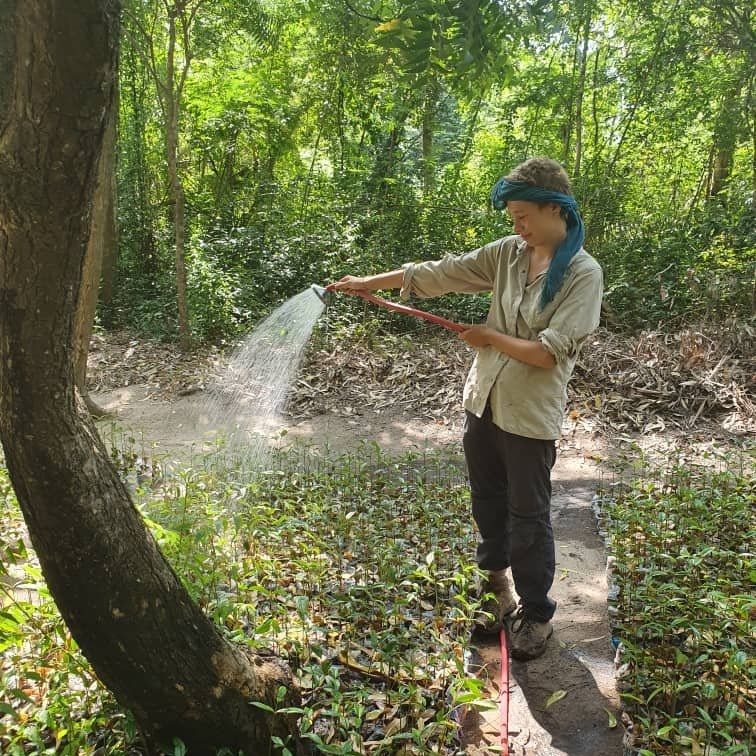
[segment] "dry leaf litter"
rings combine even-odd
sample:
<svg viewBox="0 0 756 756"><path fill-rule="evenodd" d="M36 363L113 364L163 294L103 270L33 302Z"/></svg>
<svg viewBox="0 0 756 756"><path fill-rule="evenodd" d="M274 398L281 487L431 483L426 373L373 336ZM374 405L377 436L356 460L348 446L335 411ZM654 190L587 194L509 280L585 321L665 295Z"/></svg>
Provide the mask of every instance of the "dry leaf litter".
<svg viewBox="0 0 756 756"><path fill-rule="evenodd" d="M646 433L703 428L737 435L756 431L756 328L744 323L735 325L685 329L672 333L648 330L632 336L599 329L583 345L569 389L564 429L622 433ZM412 335L374 337L372 341L340 339L321 332L313 339L288 398L287 413L298 420L327 412L348 417L366 412L401 413L443 424L460 414L462 386L472 358L471 350L459 340L431 328ZM90 348L88 380L90 391L99 392L136 384L148 385L152 398L163 399L200 391L223 370L228 354L221 347L203 346L185 355L174 345L145 339L124 331L95 334Z"/></svg>

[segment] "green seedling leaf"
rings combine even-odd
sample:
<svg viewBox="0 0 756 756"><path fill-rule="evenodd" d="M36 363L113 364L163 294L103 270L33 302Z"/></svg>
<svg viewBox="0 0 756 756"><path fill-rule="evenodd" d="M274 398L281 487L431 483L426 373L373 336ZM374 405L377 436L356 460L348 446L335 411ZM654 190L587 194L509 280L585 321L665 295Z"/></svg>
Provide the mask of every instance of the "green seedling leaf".
<svg viewBox="0 0 756 756"><path fill-rule="evenodd" d="M545 704L545 708L548 708L555 703L564 698L567 694L567 690L557 690L552 693L547 700Z"/></svg>
<svg viewBox="0 0 756 756"><path fill-rule="evenodd" d="M608 726L611 730L617 726L617 719L615 713L605 707L603 707L608 717Z"/></svg>
<svg viewBox="0 0 756 756"><path fill-rule="evenodd" d="M723 714L725 720L730 721L735 718L738 712L738 707L736 703L730 700L725 707Z"/></svg>
<svg viewBox="0 0 756 756"><path fill-rule="evenodd" d="M262 702L258 701L250 701L249 703L254 706L260 709L269 713L275 713L275 709L268 705Z"/></svg>

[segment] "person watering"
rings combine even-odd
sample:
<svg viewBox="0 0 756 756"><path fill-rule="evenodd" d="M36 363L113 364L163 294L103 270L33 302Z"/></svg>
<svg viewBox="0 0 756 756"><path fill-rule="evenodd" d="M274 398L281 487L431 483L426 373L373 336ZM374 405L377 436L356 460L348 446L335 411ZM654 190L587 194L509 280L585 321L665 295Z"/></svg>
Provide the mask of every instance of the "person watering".
<svg viewBox="0 0 756 756"><path fill-rule="evenodd" d="M477 352L464 387L463 403L466 413L463 442L470 483L473 516L479 532L476 561L487 576L483 589L494 597L483 604L482 632L498 632L509 614L511 655L519 659L534 659L544 652L553 630L551 623L557 603L548 596L555 573L555 547L550 515L551 475L566 402L566 388L583 341L598 326L603 289L603 274L598 262L583 249L584 229L565 169L552 159L537 157L524 161L494 185L491 196L494 208L509 211L516 232L464 254L421 263L409 263L394 271L368 276L346 275L328 289L350 292L400 288L402 299L434 297L452 292L465 293L494 292L485 325L470 326L459 336ZM518 608L507 574L508 567L521 602Z"/></svg>

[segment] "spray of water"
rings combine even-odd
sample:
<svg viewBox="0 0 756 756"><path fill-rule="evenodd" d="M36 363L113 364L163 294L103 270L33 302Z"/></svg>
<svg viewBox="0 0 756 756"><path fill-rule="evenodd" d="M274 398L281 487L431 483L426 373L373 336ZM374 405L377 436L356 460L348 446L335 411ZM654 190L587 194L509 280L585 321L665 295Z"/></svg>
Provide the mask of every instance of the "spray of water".
<svg viewBox="0 0 756 756"><path fill-rule="evenodd" d="M205 399L197 409L196 426L199 434L207 440L212 437L221 438L231 450L242 458L246 470L260 469L264 464L270 440L280 425L280 413L314 327L325 306L312 289L308 288L285 302L256 326L234 352L228 364L210 384Z"/></svg>

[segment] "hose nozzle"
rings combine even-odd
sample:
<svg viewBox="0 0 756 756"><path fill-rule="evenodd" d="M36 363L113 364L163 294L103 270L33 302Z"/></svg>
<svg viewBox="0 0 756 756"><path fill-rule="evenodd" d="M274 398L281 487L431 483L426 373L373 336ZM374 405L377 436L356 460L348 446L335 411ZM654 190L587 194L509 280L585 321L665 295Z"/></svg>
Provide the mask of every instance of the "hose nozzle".
<svg viewBox="0 0 756 756"><path fill-rule="evenodd" d="M327 303L326 297L330 293L326 288L317 284L312 284L311 287L312 290L319 299L325 304Z"/></svg>

